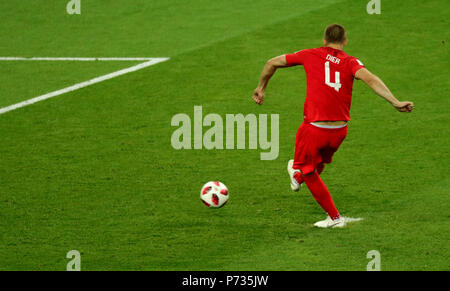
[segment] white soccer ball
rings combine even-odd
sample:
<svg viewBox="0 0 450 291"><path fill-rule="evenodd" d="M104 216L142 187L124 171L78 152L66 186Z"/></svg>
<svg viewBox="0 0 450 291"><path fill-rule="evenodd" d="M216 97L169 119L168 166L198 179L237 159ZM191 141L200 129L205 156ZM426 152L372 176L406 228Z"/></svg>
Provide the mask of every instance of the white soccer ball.
<svg viewBox="0 0 450 291"><path fill-rule="evenodd" d="M225 205L229 199L229 195L227 187L223 183L216 181L210 181L205 184L202 188L200 193L200 197L203 203L208 207L215 208L219 208Z"/></svg>

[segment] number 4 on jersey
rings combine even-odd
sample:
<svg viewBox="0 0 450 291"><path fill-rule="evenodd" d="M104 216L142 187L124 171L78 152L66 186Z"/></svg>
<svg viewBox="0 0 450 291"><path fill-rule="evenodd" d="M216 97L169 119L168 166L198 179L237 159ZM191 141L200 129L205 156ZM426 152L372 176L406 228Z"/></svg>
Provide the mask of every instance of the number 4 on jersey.
<svg viewBox="0 0 450 291"><path fill-rule="evenodd" d="M325 84L333 88L338 92L342 85L341 86L340 79L340 72L336 71L335 74L335 83L330 82L330 74L329 61L325 62Z"/></svg>

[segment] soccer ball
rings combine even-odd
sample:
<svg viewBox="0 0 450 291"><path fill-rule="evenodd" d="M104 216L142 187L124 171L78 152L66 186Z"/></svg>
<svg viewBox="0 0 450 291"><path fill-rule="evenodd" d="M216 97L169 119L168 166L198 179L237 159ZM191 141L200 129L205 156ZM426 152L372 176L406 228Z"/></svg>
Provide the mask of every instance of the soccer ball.
<svg viewBox="0 0 450 291"><path fill-rule="evenodd" d="M215 208L219 208L225 205L229 199L229 195L227 187L223 183L216 181L210 181L203 186L201 190L200 197L203 203L208 207Z"/></svg>

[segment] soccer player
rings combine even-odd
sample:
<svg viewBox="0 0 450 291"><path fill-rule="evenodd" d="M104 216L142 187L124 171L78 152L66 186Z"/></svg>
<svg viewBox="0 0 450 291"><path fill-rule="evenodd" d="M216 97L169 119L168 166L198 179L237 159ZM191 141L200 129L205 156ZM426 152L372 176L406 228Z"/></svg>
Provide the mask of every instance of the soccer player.
<svg viewBox="0 0 450 291"><path fill-rule="evenodd" d="M340 216L328 190L320 176L324 168L324 164L331 163L333 155L337 150L347 135L347 123L350 119L349 113L351 104L353 82L355 78L364 82L378 95L385 99L396 109L401 112L411 112L414 108L413 102L397 100L380 78L370 72L357 58L347 55L343 50L347 43L346 32L343 26L335 23L327 27L324 34L323 47L302 50L295 53L283 55L270 59L266 64L261 74L259 83L253 94L253 99L257 104L262 105L264 101L265 91L270 79L277 69L299 65L303 66L306 72L307 86L306 99L304 105L304 120L299 128L296 136L294 160L288 161L288 171L291 181L291 189L297 192L304 181L315 199L328 215L325 220L317 222L315 226L324 228L331 227L343 227L347 224L345 218Z"/></svg>

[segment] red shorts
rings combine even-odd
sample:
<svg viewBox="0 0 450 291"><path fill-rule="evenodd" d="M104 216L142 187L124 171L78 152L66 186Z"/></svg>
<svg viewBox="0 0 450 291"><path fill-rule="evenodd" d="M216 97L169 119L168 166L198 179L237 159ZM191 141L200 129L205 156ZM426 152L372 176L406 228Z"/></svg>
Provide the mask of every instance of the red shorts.
<svg viewBox="0 0 450 291"><path fill-rule="evenodd" d="M300 169L304 175L314 172L318 165L322 163L331 163L333 154L335 153L345 138L348 130L347 126L340 128L321 128L308 123L302 123L298 130L295 145L294 169Z"/></svg>

